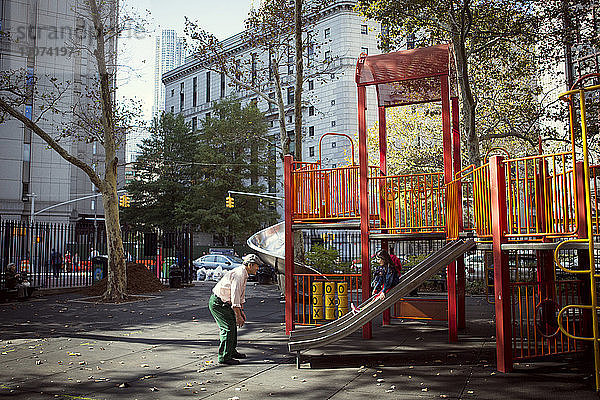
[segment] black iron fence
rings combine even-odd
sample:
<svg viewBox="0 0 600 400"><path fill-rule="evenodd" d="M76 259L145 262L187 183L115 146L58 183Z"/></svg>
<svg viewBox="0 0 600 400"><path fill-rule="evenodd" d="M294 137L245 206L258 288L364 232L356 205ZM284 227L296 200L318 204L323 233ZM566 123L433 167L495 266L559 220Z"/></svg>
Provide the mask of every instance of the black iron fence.
<svg viewBox="0 0 600 400"><path fill-rule="evenodd" d="M24 221L0 221L0 288L5 285L5 275L8 265L13 263L19 273L26 274L32 285L43 288L83 287L91 285L96 280L102 278L94 268L92 260L95 256L107 255L107 246L106 233L103 224L79 223L65 224L43 223L31 223ZM171 231L156 229L142 231L123 227L122 232L126 261L143 264L164 283L168 282L172 268L178 267L184 282L191 281L192 232L186 227Z"/></svg>

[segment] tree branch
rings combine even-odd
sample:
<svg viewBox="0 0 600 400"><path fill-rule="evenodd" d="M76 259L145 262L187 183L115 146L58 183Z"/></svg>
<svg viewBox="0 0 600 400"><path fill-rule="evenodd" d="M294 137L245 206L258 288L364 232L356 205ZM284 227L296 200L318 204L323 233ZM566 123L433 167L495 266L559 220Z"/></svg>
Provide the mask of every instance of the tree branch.
<svg viewBox="0 0 600 400"><path fill-rule="evenodd" d="M93 169L89 165L78 158L72 155L65 149L47 133L35 123L7 103L0 97L0 108L22 123L29 128L44 141L64 159L82 170L88 175L93 184L101 190L103 189L103 184L100 178Z"/></svg>

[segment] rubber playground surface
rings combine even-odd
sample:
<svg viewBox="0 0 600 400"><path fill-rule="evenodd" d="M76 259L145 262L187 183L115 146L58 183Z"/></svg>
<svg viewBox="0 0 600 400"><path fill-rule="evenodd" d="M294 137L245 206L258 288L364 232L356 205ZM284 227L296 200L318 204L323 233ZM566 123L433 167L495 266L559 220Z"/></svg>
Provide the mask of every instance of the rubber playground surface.
<svg viewBox="0 0 600 400"><path fill-rule="evenodd" d="M467 297L467 328L459 333L459 343L448 344L445 322L393 321L391 326L381 327L380 320L374 320L373 340L363 341L358 332L334 344L308 352L305 362L297 370L295 356L288 353L283 321L284 305L275 286L260 286L248 283L246 312L249 321L240 331L238 349L249 356L238 366L220 366L216 361L218 338L217 327L207 309L209 294L214 282L198 282L195 287L165 291L145 300L118 305L95 304L82 301L83 295L75 293L37 297L25 302L0 303L0 398L15 399L241 399L355 399L369 396L373 399L594 399L593 361L585 358L592 352L518 363L511 374L495 373L495 350L493 308L483 297Z"/></svg>

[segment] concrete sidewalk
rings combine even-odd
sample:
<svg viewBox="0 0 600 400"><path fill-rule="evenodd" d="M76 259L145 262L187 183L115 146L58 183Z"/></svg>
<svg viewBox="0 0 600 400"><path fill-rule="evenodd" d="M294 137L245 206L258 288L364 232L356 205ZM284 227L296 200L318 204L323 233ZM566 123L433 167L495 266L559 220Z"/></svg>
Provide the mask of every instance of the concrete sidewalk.
<svg viewBox="0 0 600 400"><path fill-rule="evenodd" d="M206 306L213 282L200 282L195 287L166 291L148 300L120 305L92 304L79 301L83 296L75 293L36 298L20 303L0 304L0 397L16 399L206 399L256 399L275 398L298 399L354 399L367 396L377 399L578 399L595 399L592 362L577 356L565 356L551 360L518 364L514 373L506 374L495 373L495 352L493 310L482 298L468 298L468 328L460 334L460 343L448 345L446 325L440 322L393 321L392 326L382 327L375 321L373 340L363 341L357 333L333 345L308 353L310 361L297 370L294 356L288 353L283 323L283 306L275 286L248 286L246 312L249 321L240 331L239 349L249 356L240 366L222 366L215 363L219 332Z"/></svg>

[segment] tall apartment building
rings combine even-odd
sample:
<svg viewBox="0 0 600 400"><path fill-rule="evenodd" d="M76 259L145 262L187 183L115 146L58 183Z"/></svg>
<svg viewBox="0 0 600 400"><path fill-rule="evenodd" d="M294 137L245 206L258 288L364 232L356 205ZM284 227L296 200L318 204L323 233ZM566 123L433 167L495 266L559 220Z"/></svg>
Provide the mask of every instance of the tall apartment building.
<svg viewBox="0 0 600 400"><path fill-rule="evenodd" d="M303 111L303 152L302 157L304 161L318 161L320 156L323 167L336 167L347 163L351 155L349 142L342 137L328 136L322 142L322 148L319 152L319 141L322 135L328 132L344 133L354 137L357 132L357 91L355 81L356 62L361 53L376 54L378 50L378 36L381 30L380 23L366 20L354 11L355 0L337 0L320 12L314 26L310 26L310 35L318 45L319 50L306 56L312 58L310 62L305 61L305 77L324 66L323 60L331 60L325 76L308 80L304 85L303 99L307 104ZM200 126L200 121L210 114L213 101L233 94L244 101L256 101L260 109L265 112L270 126L269 133L274 143L278 143L279 131L277 110L252 92L237 88L225 77L207 69L200 58L190 56L183 65L163 75L163 80L166 89L165 110L176 113L182 113L193 128ZM286 106L286 124L288 132L293 134L294 126L293 117L294 70L292 57L287 64L280 66L284 99ZM268 64L268 54L263 54L244 43L241 33L224 40L223 44L226 51L237 56L242 62L260 59L263 64ZM369 92L367 124L371 126L376 121L377 111L375 92ZM276 185L269 185L269 192L283 193L282 167L280 157L276 157L278 163ZM358 163L358 153L354 158Z"/></svg>
<svg viewBox="0 0 600 400"><path fill-rule="evenodd" d="M44 112L44 95L53 91L52 79L67 89L56 105L61 108L68 108L89 88L95 86L97 71L92 53L84 51L71 51L78 46L90 47L94 40L93 29L82 0L49 1L31 0L0 0L0 16L1 30L7 34L0 36L0 71L5 74L20 70L38 78L36 89L22 108L23 113L34 120ZM28 128L12 118L0 123L0 219L17 219L30 217L32 205L31 196L35 195L35 212L53 205L92 194L94 188L88 176L78 168L67 162ZM36 221L66 222L104 216L100 197L77 202L62 206L36 216ZM104 150L99 142L87 143L63 137L60 142L67 151L93 166L99 173L103 170ZM57 134L61 125L65 126L72 122L68 117L46 113L38 125L51 134ZM117 16L117 0L113 2L107 17L113 24ZM116 53L116 41L107 46L107 51ZM119 160L124 160L125 150L124 145L119 154ZM122 180L123 174L122 167L118 174Z"/></svg>
<svg viewBox="0 0 600 400"><path fill-rule="evenodd" d="M176 30L168 29L161 31L160 35L157 35L155 39L155 60L154 99L152 114L153 119L158 116L165 110L165 88L162 79L162 75L171 70L183 64L185 55L183 38L177 36Z"/></svg>

